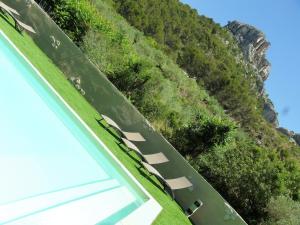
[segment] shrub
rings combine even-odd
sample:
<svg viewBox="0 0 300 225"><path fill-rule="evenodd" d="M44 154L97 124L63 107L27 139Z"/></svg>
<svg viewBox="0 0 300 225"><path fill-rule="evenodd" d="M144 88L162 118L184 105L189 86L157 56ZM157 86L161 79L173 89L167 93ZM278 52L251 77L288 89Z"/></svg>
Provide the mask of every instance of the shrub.
<svg viewBox="0 0 300 225"><path fill-rule="evenodd" d="M204 152L208 151L215 146L224 145L229 142L232 134L235 128L234 123L216 116L213 117L211 116L198 115L194 122L185 127L179 129L176 134L172 140L172 142L174 145L182 154L196 156Z"/></svg>
<svg viewBox="0 0 300 225"><path fill-rule="evenodd" d="M191 162L197 170L207 178L215 188L217 188L222 194L244 218L246 218L249 224L257 224L260 220L266 216L265 208L272 196L283 195L289 193L288 181L294 176L285 168L285 164L278 157L274 152L257 146L245 137L234 137L235 141L223 146L217 146L212 150L196 158L191 159Z"/></svg>
<svg viewBox="0 0 300 225"><path fill-rule="evenodd" d="M269 219L265 222L262 224L267 225L299 225L300 223L300 202L293 201L291 198L283 196L279 196L275 198L271 198L271 199L266 208L266 211L268 214Z"/></svg>

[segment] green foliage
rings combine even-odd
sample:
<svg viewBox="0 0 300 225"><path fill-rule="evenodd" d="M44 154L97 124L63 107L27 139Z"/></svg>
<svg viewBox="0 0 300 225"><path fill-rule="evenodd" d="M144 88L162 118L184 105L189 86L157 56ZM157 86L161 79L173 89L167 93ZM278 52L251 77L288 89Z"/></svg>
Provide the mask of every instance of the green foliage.
<svg viewBox="0 0 300 225"><path fill-rule="evenodd" d="M235 57L237 50L231 36L222 28L210 19L203 16L199 16L197 12L188 6L181 3L177 0L142 0L138 1L132 0L115 0L117 10L133 25L148 35L154 38L171 57L192 76L196 78L198 82L204 85L210 93L214 95L225 108L229 110L231 115L245 126L248 126L257 121L257 113L253 109L261 107L257 99L257 94L251 85L255 81L248 73L248 79L245 79L246 69L237 62Z"/></svg>
<svg viewBox="0 0 300 225"><path fill-rule="evenodd" d="M131 62L130 63L131 50L125 47L118 42L115 42L111 40L110 36L106 35L102 33L89 30L83 40L81 47L85 52L89 52L89 56L98 67L109 76L115 73L121 73L124 69L126 70L128 66Z"/></svg>
<svg viewBox="0 0 300 225"><path fill-rule="evenodd" d="M78 43L82 41L82 39L86 32L89 28L89 24L87 23L86 19L88 19L88 15L87 15L80 10L77 10L77 9L76 5L80 3L79 2L71 0L72 1L56 0L49 0L47 3L52 10L50 13L50 15L62 29L63 28L70 38L74 40L74 42ZM83 5L80 6L83 7Z"/></svg>
<svg viewBox="0 0 300 225"><path fill-rule="evenodd" d="M200 86L204 86L218 101L230 116L235 119L250 136L266 147L275 148L280 151L282 147L282 142L287 142L282 140L272 126L267 123L262 116L262 102L256 84L255 72L240 59L241 52L231 34L226 29L215 23L212 19L198 15L197 11L192 9L187 5L182 4L179 0L114 0L117 11L121 14L134 26L143 32L149 37L154 38L157 42L156 48L160 48L184 69L188 72L189 76L195 78ZM284 146L290 149L292 146Z"/></svg>
<svg viewBox="0 0 300 225"><path fill-rule="evenodd" d="M259 218L265 217L265 213L264 209L272 196L289 193L287 182L290 177L290 173L285 167L284 163L278 158L274 152L269 152L265 149L259 147L250 142L246 139L242 138L236 138L234 142L224 148L216 147L215 150L203 154L197 158L191 160L193 165L206 177L209 179L213 186L217 188L228 201L240 212L243 217L248 219L248 223L253 224L257 224Z"/></svg>
<svg viewBox="0 0 300 225"><path fill-rule="evenodd" d="M266 210L270 219L262 224L266 225L299 225L300 223L300 203L296 202L289 198L284 196L280 196L276 198L271 198L271 199L267 206Z"/></svg>
<svg viewBox="0 0 300 225"><path fill-rule="evenodd" d="M79 45L82 41L87 32L92 28L97 31L104 32L111 40L111 41L122 45L127 43L122 43L123 40L125 40L122 33L116 33L112 31L111 25L107 20L103 19L94 6L91 1L85 0L50 0L46 2L49 9L50 9L48 13L53 19L67 34L75 43Z"/></svg>
<svg viewBox="0 0 300 225"><path fill-rule="evenodd" d="M193 157L197 156L210 150L216 146L222 146L229 142L230 142L235 126L231 121L225 120L218 117L207 117L200 115L196 117L196 122L189 125L180 129L173 138L172 142L177 149L184 155L189 155Z"/></svg>

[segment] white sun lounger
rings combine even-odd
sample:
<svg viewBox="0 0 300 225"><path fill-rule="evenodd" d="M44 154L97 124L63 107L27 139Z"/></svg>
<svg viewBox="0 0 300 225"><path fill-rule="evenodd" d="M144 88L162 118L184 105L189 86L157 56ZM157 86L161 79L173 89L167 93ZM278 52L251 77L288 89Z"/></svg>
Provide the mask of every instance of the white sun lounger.
<svg viewBox="0 0 300 225"><path fill-rule="evenodd" d="M141 141L145 141L145 139L140 133L136 132L126 132L122 130L118 124L109 117L105 115L101 114L101 116L106 122L109 126L115 129L121 133L125 138L131 141L135 141L137 142Z"/></svg>
<svg viewBox="0 0 300 225"><path fill-rule="evenodd" d="M167 157L161 152L152 154L143 154L138 148L138 147L128 140L124 138L122 138L123 143L126 145L128 149L132 150L138 154L141 158L144 161L151 165L164 163L169 161Z"/></svg>
<svg viewBox="0 0 300 225"><path fill-rule="evenodd" d="M143 162L142 161L142 165L149 171L149 173L153 175L163 184L164 188L168 187L170 189L172 196L173 200L175 197L174 189L175 190L188 188L193 186L193 185L185 176L172 179L165 179L154 167L147 163Z"/></svg>
<svg viewBox="0 0 300 225"><path fill-rule="evenodd" d="M6 9L5 10L10 12L16 15L20 15L17 10L14 9L1 2L0 3L0 8Z"/></svg>
<svg viewBox="0 0 300 225"><path fill-rule="evenodd" d="M23 32L21 31L26 30L33 33L36 33L34 29L30 26L22 22L15 17L14 14L16 15L20 15L17 10L14 9L1 2L0 3L0 10L4 13L9 14L7 15L11 16L15 23L15 27L18 31Z"/></svg>

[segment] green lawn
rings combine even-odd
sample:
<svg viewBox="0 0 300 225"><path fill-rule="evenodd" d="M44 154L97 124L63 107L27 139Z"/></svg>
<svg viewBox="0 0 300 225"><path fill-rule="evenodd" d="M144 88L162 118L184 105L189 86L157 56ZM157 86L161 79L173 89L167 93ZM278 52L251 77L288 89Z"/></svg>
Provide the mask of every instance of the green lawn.
<svg viewBox="0 0 300 225"><path fill-rule="evenodd" d="M35 44L29 36L25 35L21 35L11 26L4 20L0 17L0 28L14 43L41 73L63 98L78 114L85 122L98 136L108 147L111 151L125 166L145 188L159 203L163 208L163 210L153 224L160 225L164 225L168 224L177 225L191 224L177 204L167 195L163 191L153 184L150 180L143 176L137 168L138 163L123 151L120 148L117 144L115 138L110 134L96 122L95 117L97 117L97 112L76 90L67 80L63 74L39 48Z"/></svg>

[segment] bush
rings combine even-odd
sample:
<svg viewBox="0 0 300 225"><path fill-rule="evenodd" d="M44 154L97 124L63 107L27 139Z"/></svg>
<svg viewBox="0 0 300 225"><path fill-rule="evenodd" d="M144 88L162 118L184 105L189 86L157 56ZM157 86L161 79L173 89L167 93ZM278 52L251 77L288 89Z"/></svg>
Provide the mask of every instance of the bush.
<svg viewBox="0 0 300 225"><path fill-rule="evenodd" d="M259 147L258 147L244 137L234 137L235 141L223 146L217 146L212 150L196 158L191 159L191 162L197 170L207 178L211 183L233 206L250 224L257 224L260 220L266 216L265 208L272 196L284 195L291 192L288 186L290 179L294 179L292 173L286 169L285 164L278 157L275 152Z"/></svg>
<svg viewBox="0 0 300 225"><path fill-rule="evenodd" d="M280 196L275 198L271 198L271 199L266 208L266 211L268 214L269 219L265 222L262 224L267 225L299 225L300 223L300 202L293 201L290 197Z"/></svg>
<svg viewBox="0 0 300 225"><path fill-rule="evenodd" d="M209 150L214 147L219 145L220 146L224 145L229 142L232 134L235 128L234 123L228 120L221 119L220 117L215 117L199 115L196 118L194 122L190 124L186 127L180 128L175 135L172 140L172 144L184 155L190 155L194 157Z"/></svg>
<svg viewBox="0 0 300 225"><path fill-rule="evenodd" d="M88 53L88 55L95 65L109 77L114 75L116 73L122 73L125 71L131 71L128 69L129 65L133 63L132 51L116 42L112 41L110 37L104 33L93 30L89 30L83 39L83 43L79 46L83 49L83 51Z"/></svg>
<svg viewBox="0 0 300 225"><path fill-rule="evenodd" d="M80 43L88 30L90 26L88 23L88 19L89 15L85 15L85 13L79 8L87 7L88 5L84 6L82 1L77 1L73 0L69 1L61 0L47 0L48 9L50 9L49 14L53 19L68 35L76 44Z"/></svg>

